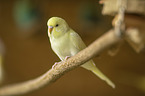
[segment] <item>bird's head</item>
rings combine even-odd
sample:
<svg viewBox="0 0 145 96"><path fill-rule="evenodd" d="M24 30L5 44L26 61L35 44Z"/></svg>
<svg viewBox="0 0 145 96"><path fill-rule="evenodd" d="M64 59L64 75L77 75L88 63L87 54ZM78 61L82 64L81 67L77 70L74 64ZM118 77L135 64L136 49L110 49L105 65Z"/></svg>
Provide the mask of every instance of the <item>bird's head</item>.
<svg viewBox="0 0 145 96"><path fill-rule="evenodd" d="M52 36L56 38L61 36L65 34L69 29L69 27L67 23L66 24L65 20L59 17L52 17L48 20L47 24L48 28L48 35L51 39Z"/></svg>

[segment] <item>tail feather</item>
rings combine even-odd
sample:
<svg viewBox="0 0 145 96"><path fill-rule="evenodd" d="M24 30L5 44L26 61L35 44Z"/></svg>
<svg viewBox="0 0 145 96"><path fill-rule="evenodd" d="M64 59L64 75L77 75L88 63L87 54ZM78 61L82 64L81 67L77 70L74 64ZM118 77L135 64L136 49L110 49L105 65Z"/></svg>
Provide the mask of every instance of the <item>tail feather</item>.
<svg viewBox="0 0 145 96"><path fill-rule="evenodd" d="M82 67L86 69L91 71L101 79L103 80L109 85L113 88L115 88L115 84L106 76L97 68L92 60L90 61L89 61L82 65Z"/></svg>
<svg viewBox="0 0 145 96"><path fill-rule="evenodd" d="M103 80L109 85L113 88L115 88L115 84L106 76L97 68L96 67L92 69L94 70L90 70L101 79Z"/></svg>

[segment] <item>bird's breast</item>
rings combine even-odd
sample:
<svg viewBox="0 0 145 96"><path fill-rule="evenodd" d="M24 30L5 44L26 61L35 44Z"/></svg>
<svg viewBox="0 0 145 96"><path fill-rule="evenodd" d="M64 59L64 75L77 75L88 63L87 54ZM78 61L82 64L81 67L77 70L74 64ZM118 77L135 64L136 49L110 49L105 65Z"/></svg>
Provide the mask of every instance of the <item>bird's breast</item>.
<svg viewBox="0 0 145 96"><path fill-rule="evenodd" d="M58 39L52 38L51 41L51 46L54 52L61 58L65 58L67 56L71 56L71 43L68 37L67 36L62 38L56 38Z"/></svg>

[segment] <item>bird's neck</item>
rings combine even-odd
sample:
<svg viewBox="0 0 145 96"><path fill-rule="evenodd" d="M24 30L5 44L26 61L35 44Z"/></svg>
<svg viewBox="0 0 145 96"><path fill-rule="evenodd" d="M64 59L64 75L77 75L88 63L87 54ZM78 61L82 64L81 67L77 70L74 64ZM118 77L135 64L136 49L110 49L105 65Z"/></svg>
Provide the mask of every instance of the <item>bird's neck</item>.
<svg viewBox="0 0 145 96"><path fill-rule="evenodd" d="M51 34L54 39L58 39L63 37L67 35L67 32L68 34L70 29L66 29L68 30L58 31L60 32L55 31Z"/></svg>

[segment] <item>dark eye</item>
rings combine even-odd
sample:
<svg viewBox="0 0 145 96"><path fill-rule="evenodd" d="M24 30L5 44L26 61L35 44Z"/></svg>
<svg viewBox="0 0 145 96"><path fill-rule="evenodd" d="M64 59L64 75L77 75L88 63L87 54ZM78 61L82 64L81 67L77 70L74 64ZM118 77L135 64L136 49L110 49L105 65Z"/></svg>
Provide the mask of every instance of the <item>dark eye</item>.
<svg viewBox="0 0 145 96"><path fill-rule="evenodd" d="M55 27L58 27L59 25L57 23Z"/></svg>

